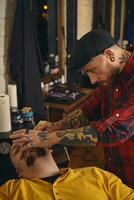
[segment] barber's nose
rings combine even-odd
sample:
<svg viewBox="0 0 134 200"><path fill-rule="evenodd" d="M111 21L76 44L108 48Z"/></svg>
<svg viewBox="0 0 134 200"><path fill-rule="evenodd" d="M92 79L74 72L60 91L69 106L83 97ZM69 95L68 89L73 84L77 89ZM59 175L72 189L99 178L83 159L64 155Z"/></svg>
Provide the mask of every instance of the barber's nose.
<svg viewBox="0 0 134 200"><path fill-rule="evenodd" d="M91 84L96 84L97 82L97 78L95 74L91 73L88 74Z"/></svg>

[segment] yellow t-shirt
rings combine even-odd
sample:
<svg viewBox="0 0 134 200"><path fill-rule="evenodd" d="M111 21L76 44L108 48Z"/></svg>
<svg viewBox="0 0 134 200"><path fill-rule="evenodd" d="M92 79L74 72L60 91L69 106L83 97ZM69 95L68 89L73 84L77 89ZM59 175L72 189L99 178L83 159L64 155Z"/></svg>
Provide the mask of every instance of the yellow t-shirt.
<svg viewBox="0 0 134 200"><path fill-rule="evenodd" d="M57 178L55 182L52 184L40 179L36 179L36 178L29 180L24 179L12 180L9 181L0 187L0 200L129 200L134 200L134 190L128 187L121 182L121 180L114 175L108 172L95 167L86 167L88 168L76 169L61 169L61 176Z"/></svg>

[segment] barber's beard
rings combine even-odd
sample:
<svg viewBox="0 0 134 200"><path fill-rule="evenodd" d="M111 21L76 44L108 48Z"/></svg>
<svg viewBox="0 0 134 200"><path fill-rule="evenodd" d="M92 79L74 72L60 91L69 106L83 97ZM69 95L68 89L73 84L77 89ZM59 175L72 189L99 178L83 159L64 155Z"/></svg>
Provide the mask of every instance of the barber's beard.
<svg viewBox="0 0 134 200"><path fill-rule="evenodd" d="M102 85L105 87L113 87L115 83L119 76L119 71L117 68L116 70L112 72L111 70L111 73L109 72L110 75L106 78L108 79L103 81L99 84Z"/></svg>
<svg viewBox="0 0 134 200"><path fill-rule="evenodd" d="M119 70L120 69L117 69L112 73L111 78L111 86L114 86L115 83L118 78L120 73Z"/></svg>

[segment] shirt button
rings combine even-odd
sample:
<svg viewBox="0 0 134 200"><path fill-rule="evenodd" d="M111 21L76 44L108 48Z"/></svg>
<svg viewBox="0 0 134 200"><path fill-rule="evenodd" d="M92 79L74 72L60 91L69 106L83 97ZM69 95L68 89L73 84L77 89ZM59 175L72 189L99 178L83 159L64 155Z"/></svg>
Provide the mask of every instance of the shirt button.
<svg viewBox="0 0 134 200"><path fill-rule="evenodd" d="M119 117L120 116L117 112L116 115L116 117Z"/></svg>
<svg viewBox="0 0 134 200"><path fill-rule="evenodd" d="M108 161L111 161L113 159L109 158Z"/></svg>
<svg viewBox="0 0 134 200"><path fill-rule="evenodd" d="M114 90L117 92L120 90L117 88Z"/></svg>

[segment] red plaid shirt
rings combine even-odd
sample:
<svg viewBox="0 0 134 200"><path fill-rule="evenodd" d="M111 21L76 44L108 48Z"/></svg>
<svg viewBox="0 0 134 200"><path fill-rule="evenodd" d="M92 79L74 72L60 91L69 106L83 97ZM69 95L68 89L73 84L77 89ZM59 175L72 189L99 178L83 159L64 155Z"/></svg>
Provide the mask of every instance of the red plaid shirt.
<svg viewBox="0 0 134 200"><path fill-rule="evenodd" d="M88 116L89 120L94 119L90 124L97 129L99 136L99 140L104 146L104 151L106 162L105 166L107 170L114 173L119 177L129 186L134 187L134 52L131 57L116 81L112 89L101 88L97 88L95 94L93 98L85 102L83 108L83 112Z"/></svg>

